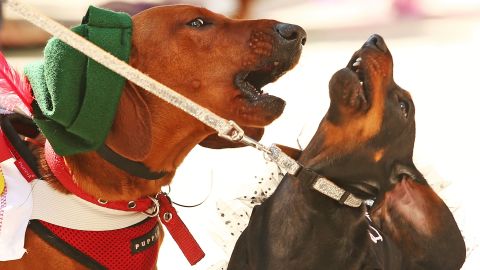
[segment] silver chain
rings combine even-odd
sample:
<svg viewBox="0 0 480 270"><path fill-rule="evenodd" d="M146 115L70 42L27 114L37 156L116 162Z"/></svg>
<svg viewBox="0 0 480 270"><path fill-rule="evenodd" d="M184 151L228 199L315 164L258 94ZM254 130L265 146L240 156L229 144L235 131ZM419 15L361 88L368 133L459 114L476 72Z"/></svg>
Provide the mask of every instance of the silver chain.
<svg viewBox="0 0 480 270"><path fill-rule="evenodd" d="M299 166L295 161L285 154L276 146L267 147L251 138L245 135L244 131L235 122L227 120L206 109L166 86L158 82L134 68L80 36L71 31L66 27L35 10L28 5L17 0L6 0L7 5L25 19L56 37L87 56L142 88L151 93L184 111L218 132L218 136L234 142L239 142L257 149L263 152L272 160L278 163L280 167L293 174L298 170Z"/></svg>

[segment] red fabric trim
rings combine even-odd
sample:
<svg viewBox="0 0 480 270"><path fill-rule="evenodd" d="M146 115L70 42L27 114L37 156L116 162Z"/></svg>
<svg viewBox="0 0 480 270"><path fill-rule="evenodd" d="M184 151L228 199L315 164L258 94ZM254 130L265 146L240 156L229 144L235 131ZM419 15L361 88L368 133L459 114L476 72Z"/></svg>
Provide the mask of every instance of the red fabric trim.
<svg viewBox="0 0 480 270"><path fill-rule="evenodd" d="M13 146L0 128L0 136L1 134L0 143L0 163L10 158L14 158L15 160L14 164L20 172L25 179L30 182L38 177L35 174L22 157Z"/></svg>
<svg viewBox="0 0 480 270"><path fill-rule="evenodd" d="M2 162L10 158L12 158L14 157L10 150L9 150L10 148L7 143L8 140L5 137L5 136L0 128L0 162Z"/></svg>
<svg viewBox="0 0 480 270"><path fill-rule="evenodd" d="M86 193L82 190L78 186L73 180L73 178L66 166L63 157L56 154L48 141L46 141L45 146L45 158L49 167L54 175L67 190L79 197L91 203L107 208L125 211L132 211L141 212L146 211L153 206L152 200L148 198L145 198L134 201L136 205L133 209L128 207L129 201L109 201L104 204L99 202L98 199Z"/></svg>

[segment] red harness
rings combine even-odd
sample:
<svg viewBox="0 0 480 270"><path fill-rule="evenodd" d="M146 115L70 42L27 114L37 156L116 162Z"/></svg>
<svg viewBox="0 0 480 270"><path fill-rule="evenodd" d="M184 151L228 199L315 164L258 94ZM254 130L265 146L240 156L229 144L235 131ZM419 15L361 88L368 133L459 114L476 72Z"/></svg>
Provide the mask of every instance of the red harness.
<svg viewBox="0 0 480 270"><path fill-rule="evenodd" d="M158 219L163 223L192 266L206 256L178 215L170 200L165 194L161 193L154 198L149 197L133 201L115 201L111 202L95 198L81 190L75 183L71 174L66 166L63 158L54 152L48 140L45 145L45 157L48 165L54 175L70 192L83 199L97 205L117 210L145 212L153 207L153 214L147 213L152 216L145 221L130 227L118 230L98 232L73 230L42 222L42 224L58 237L109 269L152 269L155 264L159 246L157 241L160 231Z"/></svg>
<svg viewBox="0 0 480 270"><path fill-rule="evenodd" d="M62 184L68 190L73 194L91 203L104 207L118 210L143 212L147 214L145 220L129 227L115 230L103 231L85 231L66 228L38 220L31 220L30 228L46 241L64 253L91 269L114 269L123 270L138 269L142 270L155 268L159 247L159 239L161 235L160 220L170 233L192 266L206 256L178 215L167 196L161 192L154 198L147 197L134 201L116 201L108 202L94 197L82 191L75 183L71 174L65 164L63 158L55 153L47 141L45 145L45 156L47 163L54 175ZM0 156L7 154L17 160L15 164L19 170L30 182L36 176L0 129L0 141L6 144L1 147ZM149 213L148 209L153 209L153 213Z"/></svg>

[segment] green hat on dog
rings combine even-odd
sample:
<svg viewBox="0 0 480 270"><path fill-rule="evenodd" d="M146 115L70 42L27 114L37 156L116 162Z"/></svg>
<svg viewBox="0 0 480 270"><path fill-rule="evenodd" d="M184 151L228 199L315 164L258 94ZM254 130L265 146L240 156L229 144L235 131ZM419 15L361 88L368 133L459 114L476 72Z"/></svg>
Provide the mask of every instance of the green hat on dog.
<svg viewBox="0 0 480 270"><path fill-rule="evenodd" d="M34 112L34 121L49 141L56 153L63 156L96 150L103 144L111 128L116 112L118 104L125 82L124 78L84 55L58 39L53 37L47 44L44 51L44 58L42 62L29 65L25 69L25 73L30 82L36 102L33 106ZM128 62L131 48L132 20L128 14L115 12L90 6L80 26L73 27L72 30L122 60Z"/></svg>

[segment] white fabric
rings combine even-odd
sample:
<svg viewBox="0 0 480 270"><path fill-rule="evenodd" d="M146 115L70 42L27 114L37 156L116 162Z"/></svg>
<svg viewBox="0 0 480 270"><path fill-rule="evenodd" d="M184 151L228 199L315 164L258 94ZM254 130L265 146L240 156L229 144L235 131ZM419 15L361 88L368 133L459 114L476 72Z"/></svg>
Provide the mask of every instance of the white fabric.
<svg viewBox="0 0 480 270"><path fill-rule="evenodd" d="M4 261L20 259L26 251L24 248L24 241L26 229L32 212L32 203L31 188L29 184L14 165L14 159L8 159L0 164L4 178L5 178L6 190L0 198L6 201L6 205L0 210L0 261Z"/></svg>
<svg viewBox="0 0 480 270"><path fill-rule="evenodd" d="M219 235L217 242L223 249L226 255L226 258L230 258L232 251L239 236L248 225L253 207L262 203L274 192L285 174L285 171L280 168L273 162L266 162L257 168L252 168L247 172L251 176L241 181L245 183L246 188L238 191L235 199L219 199L216 204L218 214L224 226L214 232ZM214 265L208 268L208 270L227 270L228 260L223 260L218 262Z"/></svg>
<svg viewBox="0 0 480 270"><path fill-rule="evenodd" d="M74 195L61 193L50 187L46 181L38 180L32 181L33 193L33 211L31 219L39 219L49 223L77 230L98 231L104 231L124 228L135 224L147 218L145 214L136 212L115 210L102 207L86 201Z"/></svg>

